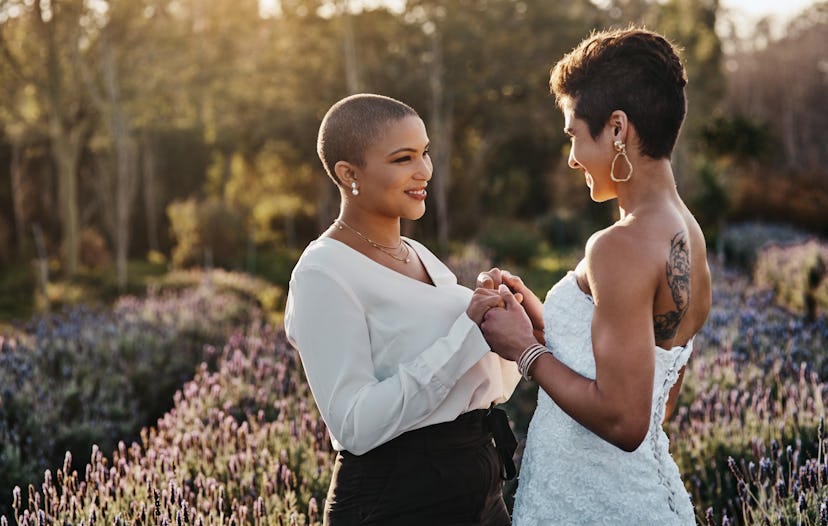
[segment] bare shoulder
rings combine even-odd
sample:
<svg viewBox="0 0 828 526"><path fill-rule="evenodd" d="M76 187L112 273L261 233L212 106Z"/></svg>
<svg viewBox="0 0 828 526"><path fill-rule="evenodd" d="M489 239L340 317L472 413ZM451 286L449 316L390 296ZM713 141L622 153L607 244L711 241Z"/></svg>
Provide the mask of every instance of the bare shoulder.
<svg viewBox="0 0 828 526"><path fill-rule="evenodd" d="M659 257L658 245L647 238L639 225L617 224L595 233L587 242L585 254L586 277L593 295L597 300L607 293L615 293L624 290L631 294L652 296L658 286L659 270L664 267L658 263L664 260Z"/></svg>

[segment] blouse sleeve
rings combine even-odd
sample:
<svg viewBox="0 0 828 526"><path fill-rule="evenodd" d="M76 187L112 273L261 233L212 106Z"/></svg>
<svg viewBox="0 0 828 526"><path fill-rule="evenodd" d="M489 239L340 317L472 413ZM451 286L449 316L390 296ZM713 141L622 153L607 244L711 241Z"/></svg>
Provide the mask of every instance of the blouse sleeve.
<svg viewBox="0 0 828 526"><path fill-rule="evenodd" d="M360 455L417 426L424 419L447 397L452 387L460 377L489 352L489 347L476 324L464 313L457 318L447 334L437 339L414 359L400 364L394 374L380 381L375 375L368 329L362 306L350 289L322 269L307 267L294 273L291 281L285 317L286 332L292 345L298 349L315 400L332 435L349 452Z"/></svg>

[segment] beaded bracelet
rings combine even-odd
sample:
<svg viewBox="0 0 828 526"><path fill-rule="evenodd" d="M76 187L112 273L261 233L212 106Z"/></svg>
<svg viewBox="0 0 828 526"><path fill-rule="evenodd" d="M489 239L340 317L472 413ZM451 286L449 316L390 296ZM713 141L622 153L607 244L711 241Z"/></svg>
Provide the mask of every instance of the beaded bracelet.
<svg viewBox="0 0 828 526"><path fill-rule="evenodd" d="M529 374L529 370L534 361L544 353L547 352L547 347L538 343L529 346L522 352L518 360L518 370L527 381L531 381L533 379Z"/></svg>

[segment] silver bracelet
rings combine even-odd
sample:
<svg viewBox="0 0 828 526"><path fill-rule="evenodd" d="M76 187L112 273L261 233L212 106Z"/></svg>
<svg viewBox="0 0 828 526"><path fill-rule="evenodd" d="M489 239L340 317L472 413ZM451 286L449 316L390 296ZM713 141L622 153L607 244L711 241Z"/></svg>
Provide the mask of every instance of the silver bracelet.
<svg viewBox="0 0 828 526"><path fill-rule="evenodd" d="M532 377L528 374L531 366L541 355L548 351L544 345L537 343L526 348L521 354L517 363L519 371L525 380L531 381Z"/></svg>

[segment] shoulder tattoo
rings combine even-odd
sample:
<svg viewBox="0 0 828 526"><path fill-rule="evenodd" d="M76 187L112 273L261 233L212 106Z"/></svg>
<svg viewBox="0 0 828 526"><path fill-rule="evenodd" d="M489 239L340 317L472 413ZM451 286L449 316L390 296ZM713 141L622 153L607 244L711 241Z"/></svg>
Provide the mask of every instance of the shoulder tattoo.
<svg viewBox="0 0 828 526"><path fill-rule="evenodd" d="M654 323L655 341L662 341L671 339L675 336L678 326L690 303L690 270L689 247L685 232L681 231L672 237L669 258L666 264L666 277L676 309L654 316Z"/></svg>

